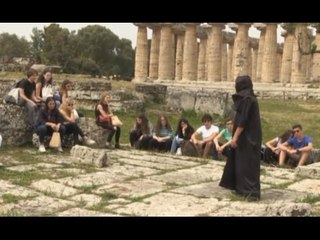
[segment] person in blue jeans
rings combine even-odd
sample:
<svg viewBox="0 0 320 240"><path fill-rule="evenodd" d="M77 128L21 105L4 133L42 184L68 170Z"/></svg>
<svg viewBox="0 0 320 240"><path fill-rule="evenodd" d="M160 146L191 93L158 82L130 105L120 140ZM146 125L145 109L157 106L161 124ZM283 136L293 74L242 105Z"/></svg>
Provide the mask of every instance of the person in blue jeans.
<svg viewBox="0 0 320 240"><path fill-rule="evenodd" d="M176 135L172 140L171 148L170 152L171 154L175 154L178 148L180 148L184 140L189 141L191 137L194 132L194 128L191 126L186 118L183 117L179 120L176 131Z"/></svg>
<svg viewBox="0 0 320 240"><path fill-rule="evenodd" d="M62 143L62 138L66 132L66 128L65 127L62 123L63 123L63 119L59 111L56 106L56 103L53 97L48 97L45 102L45 107L42 109L40 111L37 122L37 131L39 135L39 142L40 140L39 151L42 152L46 152L46 150L44 144L45 135L52 136L53 132L59 132L60 134L61 141ZM61 152L63 151L62 146L58 147L58 151Z"/></svg>

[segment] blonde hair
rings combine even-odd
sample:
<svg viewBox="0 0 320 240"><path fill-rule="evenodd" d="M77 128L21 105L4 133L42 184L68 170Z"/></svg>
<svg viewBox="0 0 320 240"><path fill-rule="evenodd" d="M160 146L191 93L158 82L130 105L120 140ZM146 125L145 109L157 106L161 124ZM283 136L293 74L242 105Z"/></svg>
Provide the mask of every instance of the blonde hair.
<svg viewBox="0 0 320 240"><path fill-rule="evenodd" d="M74 104L73 98L71 97L67 97L63 103L61 104L60 109L66 113L69 117L71 116L71 112L72 112L68 106L70 104Z"/></svg>

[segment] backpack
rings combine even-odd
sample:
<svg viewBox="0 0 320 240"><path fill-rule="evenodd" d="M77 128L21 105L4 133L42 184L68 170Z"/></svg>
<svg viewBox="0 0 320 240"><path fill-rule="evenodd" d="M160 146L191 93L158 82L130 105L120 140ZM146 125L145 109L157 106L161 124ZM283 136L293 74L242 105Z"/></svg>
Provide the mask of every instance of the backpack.
<svg viewBox="0 0 320 240"><path fill-rule="evenodd" d="M183 156L199 157L197 156L199 156L195 146L192 142L188 140L184 140L181 145L181 152Z"/></svg>
<svg viewBox="0 0 320 240"><path fill-rule="evenodd" d="M15 83L14 87L10 90L8 94L4 97L4 101L5 103L18 104L19 100L19 87L20 83L25 79L22 79Z"/></svg>

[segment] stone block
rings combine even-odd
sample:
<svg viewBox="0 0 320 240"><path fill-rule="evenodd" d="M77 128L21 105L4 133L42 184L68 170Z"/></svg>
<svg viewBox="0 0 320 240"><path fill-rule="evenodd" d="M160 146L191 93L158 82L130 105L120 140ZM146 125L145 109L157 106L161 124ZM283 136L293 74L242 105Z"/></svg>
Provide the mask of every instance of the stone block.
<svg viewBox="0 0 320 240"><path fill-rule="evenodd" d="M71 156L72 156L74 161L76 162L93 165L100 168L106 166L107 164L108 159L107 152L106 150L94 149L83 146L82 146L77 145L73 146L70 152Z"/></svg>

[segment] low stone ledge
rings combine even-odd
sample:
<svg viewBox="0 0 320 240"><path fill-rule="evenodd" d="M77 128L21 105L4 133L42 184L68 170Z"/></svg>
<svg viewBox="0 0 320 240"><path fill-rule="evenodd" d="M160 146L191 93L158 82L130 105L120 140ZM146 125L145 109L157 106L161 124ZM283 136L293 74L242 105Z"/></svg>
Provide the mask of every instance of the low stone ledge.
<svg viewBox="0 0 320 240"><path fill-rule="evenodd" d="M70 154L73 158L71 159L75 162L93 165L100 168L107 166L108 159L107 152L106 150L93 149L88 147L78 145L74 145L76 146L73 146L70 152Z"/></svg>
<svg viewBox="0 0 320 240"><path fill-rule="evenodd" d="M310 178L313 178L320 179L320 162L318 162L316 163L304 166L300 166L295 169L295 174L298 176Z"/></svg>
<svg viewBox="0 0 320 240"><path fill-rule="evenodd" d="M27 143L31 141L32 137L32 133L30 129L30 125L27 121L27 112L24 108L17 105L9 104L0 104L0 130L3 140L3 145L9 145L20 146Z"/></svg>
<svg viewBox="0 0 320 240"><path fill-rule="evenodd" d="M277 203L269 205L266 208L266 216L310 216L311 214L311 205L306 203Z"/></svg>

